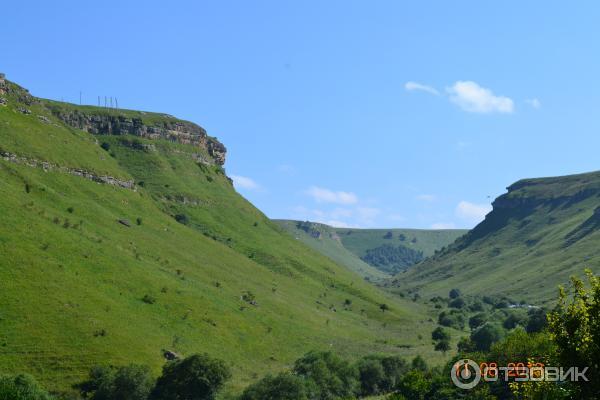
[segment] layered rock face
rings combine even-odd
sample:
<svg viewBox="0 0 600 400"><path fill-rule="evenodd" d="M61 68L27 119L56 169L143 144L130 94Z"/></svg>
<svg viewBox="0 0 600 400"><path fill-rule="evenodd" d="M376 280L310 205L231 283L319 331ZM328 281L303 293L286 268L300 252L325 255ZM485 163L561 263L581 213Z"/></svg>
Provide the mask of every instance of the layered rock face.
<svg viewBox="0 0 600 400"><path fill-rule="evenodd" d="M67 110L57 107L50 106L52 113L61 120L68 125L97 135L133 135L151 139L163 139L184 144L194 145L206 149L217 165L224 165L226 156L226 149L224 145L213 138L208 136L205 130L199 126L190 122L178 120L171 117L166 117L162 120L151 124L146 124L142 119L119 114L117 109L113 113L106 112L90 113L77 110Z"/></svg>

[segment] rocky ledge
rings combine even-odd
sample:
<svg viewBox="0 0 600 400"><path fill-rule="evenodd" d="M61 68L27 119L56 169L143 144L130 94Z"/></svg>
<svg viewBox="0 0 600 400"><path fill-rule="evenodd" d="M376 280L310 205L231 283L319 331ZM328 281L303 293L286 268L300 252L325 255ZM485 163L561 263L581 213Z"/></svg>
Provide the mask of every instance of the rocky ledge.
<svg viewBox="0 0 600 400"><path fill-rule="evenodd" d="M204 129L197 125L190 122L178 120L171 117L165 117L161 120L148 124L141 118L124 115L117 110L101 111L97 113L70 109L66 110L60 107L49 105L48 107L56 117L69 126L97 135L133 135L151 139L162 139L184 144L194 145L205 149L217 165L224 165L226 157L226 149L224 145L208 135Z"/></svg>

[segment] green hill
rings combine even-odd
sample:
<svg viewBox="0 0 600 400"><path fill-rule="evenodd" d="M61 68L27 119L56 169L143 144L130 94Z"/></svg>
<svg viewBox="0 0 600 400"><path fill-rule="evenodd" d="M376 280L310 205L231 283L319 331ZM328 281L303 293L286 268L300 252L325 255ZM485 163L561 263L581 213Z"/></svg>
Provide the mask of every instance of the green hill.
<svg viewBox="0 0 600 400"><path fill-rule="evenodd" d="M346 267L369 280L375 281L379 281L385 278L389 278L389 275L368 264L362 260L356 255L345 248L337 232L337 229L324 224L289 220L273 220L283 229L292 234L294 238L301 241L317 251L330 258L339 264Z"/></svg>
<svg viewBox="0 0 600 400"><path fill-rule="evenodd" d="M323 224L305 221L274 220L285 230L314 249L363 276L367 278L376 280L387 277L410 266L432 255L436 251L451 243L468 230L430 230L408 229L358 229L336 228Z"/></svg>
<svg viewBox="0 0 600 400"><path fill-rule="evenodd" d="M448 245L467 232L467 230L454 229L448 230L395 229L354 229L338 228L336 231L344 247L369 264L387 273L392 274L405 269L432 255L438 250Z"/></svg>
<svg viewBox="0 0 600 400"><path fill-rule="evenodd" d="M555 299L557 285L567 283L571 274L581 275L583 268L590 268L597 273L600 269L600 253L597 248L600 238L600 171L586 174L559 177L521 180L507 188L509 192L494 200L493 209L480 224L445 250L422 263L395 277L394 284L400 290L416 291L423 295L446 295L451 288L460 288L464 293L486 295L505 295L516 301L526 301L532 303L543 303Z"/></svg>
<svg viewBox="0 0 600 400"><path fill-rule="evenodd" d="M236 193L222 166L226 149L197 125L163 114L72 105L35 98L16 84L0 79L0 338L0 372L30 372L52 390L66 390L83 379L90 367L96 364L148 363L157 374L164 362L163 349L186 355L204 351L225 360L235 371L229 391L235 391L268 372L280 370L310 349L331 349L349 356L377 352L413 355L420 352L431 358L433 352L427 339L434 325L423 316L423 307L382 292L351 271L294 239ZM390 310L382 313L381 303L389 304Z"/></svg>

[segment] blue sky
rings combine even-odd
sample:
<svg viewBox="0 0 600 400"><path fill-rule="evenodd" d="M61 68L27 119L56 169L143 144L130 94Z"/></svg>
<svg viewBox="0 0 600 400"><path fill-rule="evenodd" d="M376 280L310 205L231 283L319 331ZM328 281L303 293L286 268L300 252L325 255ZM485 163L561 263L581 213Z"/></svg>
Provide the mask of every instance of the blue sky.
<svg viewBox="0 0 600 400"><path fill-rule="evenodd" d="M98 2L92 3L57 1L5 2L0 27L0 70L38 96L78 102L80 89L85 103L95 104L98 95L118 96L120 107L166 112L199 123L228 147L227 173L235 178L238 190L270 217L316 220L342 226L379 227L472 227L483 217L494 197L503 193L508 185L521 178L570 174L598 169L600 85L599 3L590 1L573 4L543 1L464 1L296 1Z"/></svg>

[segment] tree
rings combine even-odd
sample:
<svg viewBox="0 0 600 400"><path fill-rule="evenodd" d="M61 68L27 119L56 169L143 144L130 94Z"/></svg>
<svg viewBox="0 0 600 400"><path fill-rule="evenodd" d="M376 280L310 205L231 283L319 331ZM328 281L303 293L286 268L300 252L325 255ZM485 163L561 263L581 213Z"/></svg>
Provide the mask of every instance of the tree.
<svg viewBox="0 0 600 400"><path fill-rule="evenodd" d="M478 313L470 318L469 321L469 327L473 330L484 324L487 320L488 318L487 314L483 313Z"/></svg>
<svg viewBox="0 0 600 400"><path fill-rule="evenodd" d="M282 373L275 376L268 375L259 381L245 389L239 400L307 400L307 395L304 381L301 377L288 373Z"/></svg>
<svg viewBox="0 0 600 400"><path fill-rule="evenodd" d="M460 309L464 307L466 304L465 300L461 297L457 297L450 301L448 305L450 306L448 307Z"/></svg>
<svg viewBox="0 0 600 400"><path fill-rule="evenodd" d="M440 340L435 344L434 349L435 351L439 351L445 354L451 348L449 340Z"/></svg>
<svg viewBox="0 0 600 400"><path fill-rule="evenodd" d="M419 355L418 355L412 360L411 365L411 369L420 371L425 372L428 370L428 366L425 360Z"/></svg>
<svg viewBox="0 0 600 400"><path fill-rule="evenodd" d="M461 291L459 289L455 288L453 289L451 289L449 293L449 298L453 299L457 298L461 296Z"/></svg>
<svg viewBox="0 0 600 400"><path fill-rule="evenodd" d="M148 397L155 383L150 371L149 367L138 365L129 365L131 366L119 368L114 377L114 394L110 400L146 400Z"/></svg>
<svg viewBox="0 0 600 400"><path fill-rule="evenodd" d="M207 354L196 354L184 359L170 362L165 365L161 376L157 381L156 385L151 394L150 399L155 400L210 400L214 399L217 393L231 376L230 370L223 361L211 357Z"/></svg>
<svg viewBox="0 0 600 400"><path fill-rule="evenodd" d="M545 310L541 308L533 308L528 311L528 321L526 325L526 331L529 333L541 332L547 327L548 321Z"/></svg>
<svg viewBox="0 0 600 400"><path fill-rule="evenodd" d="M379 360L371 358L372 359L362 359L358 366L360 385L361 383L361 394L364 396L375 395L383 392L383 383L385 379L385 372Z"/></svg>
<svg viewBox="0 0 600 400"><path fill-rule="evenodd" d="M151 375L150 369L146 366L136 365L128 365L120 368L97 366L91 370L87 381L80 385L80 389L85 396L95 400L146 400L154 385L154 380Z"/></svg>
<svg viewBox="0 0 600 400"><path fill-rule="evenodd" d="M403 378L399 386L399 393L408 399L415 400L424 400L428 394L431 387L431 381L426 377L424 372L419 370L410 370Z"/></svg>
<svg viewBox="0 0 600 400"><path fill-rule="evenodd" d="M580 398L597 398L600 391L600 277L593 274L591 270L586 270L589 286L587 290L583 281L575 277L571 277L572 290L567 291L561 286L557 306L548 316L549 330L552 340L558 345L558 357L562 367L570 367L589 368L586 374L588 382L583 381L575 382L580 392Z"/></svg>
<svg viewBox="0 0 600 400"><path fill-rule="evenodd" d="M323 399L344 398L351 398L357 394L359 385L357 368L331 352L311 352L296 361L292 372L306 380L307 394L309 398Z"/></svg>
<svg viewBox="0 0 600 400"><path fill-rule="evenodd" d="M475 345L469 337L462 337L457 344L457 349L460 354L469 353L476 351L476 347Z"/></svg>
<svg viewBox="0 0 600 400"><path fill-rule="evenodd" d="M382 305L381 303L379 308L380 308L382 312L386 312L385 311L390 309L388 305L384 303Z"/></svg>
<svg viewBox="0 0 600 400"><path fill-rule="evenodd" d="M437 341L445 340L448 341L450 340L450 335L445 329L441 327L437 327L431 334L432 340Z"/></svg>
<svg viewBox="0 0 600 400"><path fill-rule="evenodd" d="M495 324L490 323L486 323L474 331L471 335L471 339L475 345L476 349L480 351L488 351L493 343L496 342L502 338L504 334L504 332L502 328Z"/></svg>

